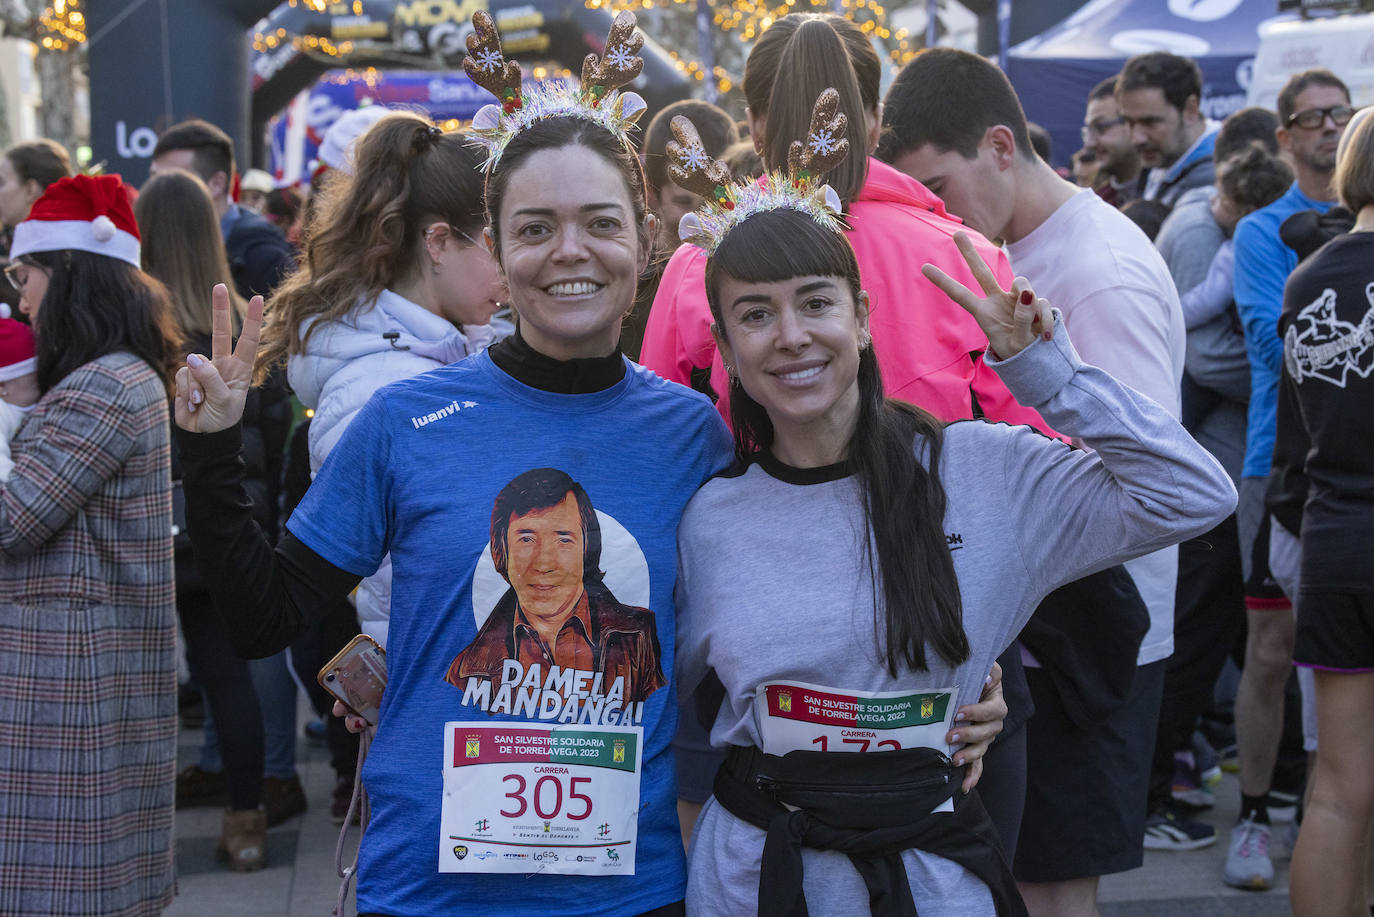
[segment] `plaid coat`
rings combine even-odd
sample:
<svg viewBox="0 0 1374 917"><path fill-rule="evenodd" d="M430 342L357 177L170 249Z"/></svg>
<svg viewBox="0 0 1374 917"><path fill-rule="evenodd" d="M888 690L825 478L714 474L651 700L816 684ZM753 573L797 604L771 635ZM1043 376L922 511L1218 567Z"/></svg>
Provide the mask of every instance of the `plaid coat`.
<svg viewBox="0 0 1374 917"><path fill-rule="evenodd" d="M172 841L176 752L175 641L167 402L161 382L149 365L127 353L113 353L81 366L40 399L11 444L15 470L0 490L0 915L146 915L160 913L174 894Z"/></svg>

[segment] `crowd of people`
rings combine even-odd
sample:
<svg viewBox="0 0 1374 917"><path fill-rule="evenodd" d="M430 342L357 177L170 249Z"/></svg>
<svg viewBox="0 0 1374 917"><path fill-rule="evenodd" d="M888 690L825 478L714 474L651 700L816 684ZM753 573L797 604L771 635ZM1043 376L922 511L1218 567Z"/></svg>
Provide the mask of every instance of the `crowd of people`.
<svg viewBox="0 0 1374 917"><path fill-rule="evenodd" d="M498 99L459 132L376 105L345 115L325 137L315 178L301 195L237 164L231 139L217 126L190 120L162 132L144 185L77 173L56 143L24 142L0 155L0 206L16 314L0 327L0 897L3 914L157 914L172 900L174 807L222 806L221 859L236 872L268 864L267 828L307 809L295 764L297 692L305 689L337 778L330 813L345 830L366 795L356 875L359 914L977 914L1093 917L1100 877L1140 866L1146 849L1189 851L1216 841L1196 812L1213 804L1217 762L1235 761L1242 797L1221 880L1244 889L1270 887L1274 822L1294 821L1291 904L1298 915L1363 914L1374 779L1370 774L1374 599L1364 563L1374 471L1361 457L1374 387L1374 296L1367 231L1374 228L1374 125L1329 70L1294 74L1276 104L1208 121L1197 64L1168 52L1141 54L1089 92L1074 170L1055 170L1002 71L978 55L942 47L919 53L882 93L883 64L862 29L839 15L787 14L752 43L744 74L745 119L700 100L670 104L641 126L639 31L624 12L576 85L524 86L487 13L476 13L465 70ZM387 680L375 725L322 689L314 673L360 632L385 649ZM196 765L176 771L177 713L203 697L205 737Z"/></svg>

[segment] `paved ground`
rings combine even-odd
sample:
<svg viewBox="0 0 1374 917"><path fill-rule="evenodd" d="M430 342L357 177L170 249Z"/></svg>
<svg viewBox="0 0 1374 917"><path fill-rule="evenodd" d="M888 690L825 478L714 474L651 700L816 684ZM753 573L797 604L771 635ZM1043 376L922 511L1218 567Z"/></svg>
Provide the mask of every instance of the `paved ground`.
<svg viewBox="0 0 1374 917"><path fill-rule="evenodd" d="M214 851L220 828L220 812L212 809L184 809L177 814L179 895L167 914L171 917L316 917L331 914L339 884L333 868L338 830L329 819L329 802L334 780L325 751L301 742L298 749L298 765L311 810L269 832L268 868L254 874L227 873L215 860ZM1104 880L1101 893L1102 917L1276 917L1289 914L1287 899L1287 847L1282 826L1275 833L1274 851L1278 856L1275 888L1265 894L1228 889L1220 879L1230 827L1235 820L1238 795L1234 778L1227 776L1217 793L1218 807L1205 818L1218 828L1218 841L1212 848L1184 853L1147 852L1143 868ZM202 733L184 730L181 739L183 764L193 764ZM345 915L354 915L351 895Z"/></svg>

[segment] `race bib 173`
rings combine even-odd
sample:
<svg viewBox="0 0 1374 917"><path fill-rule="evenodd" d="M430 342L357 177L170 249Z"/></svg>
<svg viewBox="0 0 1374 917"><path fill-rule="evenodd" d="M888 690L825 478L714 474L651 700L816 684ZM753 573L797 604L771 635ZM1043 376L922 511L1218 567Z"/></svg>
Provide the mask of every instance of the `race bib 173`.
<svg viewBox="0 0 1374 917"><path fill-rule="evenodd" d="M881 693L847 691L802 683L774 682L763 685L755 697L755 713L765 753L780 756L795 750L834 752L873 752L925 746L949 753L945 740L955 709L956 688L944 688L918 693L893 692Z"/></svg>

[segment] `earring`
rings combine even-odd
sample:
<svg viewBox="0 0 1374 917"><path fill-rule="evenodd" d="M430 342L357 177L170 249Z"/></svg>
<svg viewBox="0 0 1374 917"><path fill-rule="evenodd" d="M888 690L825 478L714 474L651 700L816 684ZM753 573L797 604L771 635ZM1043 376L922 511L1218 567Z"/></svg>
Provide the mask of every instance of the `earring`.
<svg viewBox="0 0 1374 917"><path fill-rule="evenodd" d="M441 265L437 262L432 263L432 270L433 274L438 275L441 271Z"/></svg>
<svg viewBox="0 0 1374 917"><path fill-rule="evenodd" d="M859 347L860 351L868 349L872 344L872 337L870 332L866 329L863 329L859 338Z"/></svg>
<svg viewBox="0 0 1374 917"><path fill-rule="evenodd" d="M729 362L723 361L723 366L728 376L733 379L738 378L738 374L733 364Z"/></svg>

